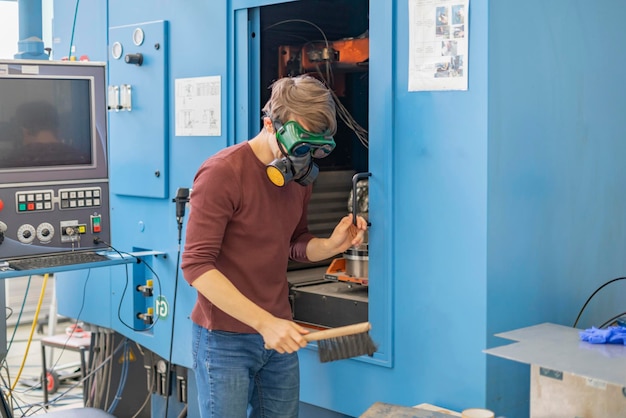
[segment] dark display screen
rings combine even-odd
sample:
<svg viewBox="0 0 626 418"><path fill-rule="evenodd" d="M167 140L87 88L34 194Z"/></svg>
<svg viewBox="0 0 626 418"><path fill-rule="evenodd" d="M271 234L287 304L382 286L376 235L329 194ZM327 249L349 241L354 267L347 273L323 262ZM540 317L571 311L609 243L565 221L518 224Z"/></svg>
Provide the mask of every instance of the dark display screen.
<svg viewBox="0 0 626 418"><path fill-rule="evenodd" d="M86 78L29 78L12 77L0 79L0 170L9 169L35 169L45 167L91 166L94 162L94 139L92 115L92 96L90 92L90 80Z"/></svg>

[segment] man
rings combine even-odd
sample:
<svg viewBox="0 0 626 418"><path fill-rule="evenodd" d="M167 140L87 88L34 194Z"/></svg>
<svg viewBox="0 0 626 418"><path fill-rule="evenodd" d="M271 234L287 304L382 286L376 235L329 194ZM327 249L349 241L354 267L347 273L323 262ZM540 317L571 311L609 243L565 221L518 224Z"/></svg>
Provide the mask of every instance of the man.
<svg viewBox="0 0 626 418"><path fill-rule="evenodd" d="M194 181L182 266L185 278L199 293L191 317L193 323L193 355L202 417L225 418L261 417L272 418L297 418L299 401L299 368L297 350L307 345L303 336L309 332L292 321L286 274L288 258L301 262L314 262L332 257L362 243L367 224L361 216L353 222L352 214L342 218L329 238L317 238L308 232L306 212L317 168L311 159L328 155L334 147L333 135L336 131L335 103L331 92L314 77L281 78L273 84L271 96L264 108L263 128L252 140L225 149L205 161L197 173Z"/></svg>

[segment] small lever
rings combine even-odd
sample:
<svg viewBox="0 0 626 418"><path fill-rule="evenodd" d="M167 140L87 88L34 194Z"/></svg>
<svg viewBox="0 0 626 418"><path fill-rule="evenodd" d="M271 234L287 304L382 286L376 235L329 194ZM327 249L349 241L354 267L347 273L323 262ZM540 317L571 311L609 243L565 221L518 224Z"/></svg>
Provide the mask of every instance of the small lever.
<svg viewBox="0 0 626 418"><path fill-rule="evenodd" d="M356 173L353 177L352 180L352 203L353 223L356 227L357 223L357 209L358 211L357 203L358 199L357 198L357 184L359 180L367 178L371 176L371 172L364 172L360 173ZM369 226L369 221L368 224Z"/></svg>

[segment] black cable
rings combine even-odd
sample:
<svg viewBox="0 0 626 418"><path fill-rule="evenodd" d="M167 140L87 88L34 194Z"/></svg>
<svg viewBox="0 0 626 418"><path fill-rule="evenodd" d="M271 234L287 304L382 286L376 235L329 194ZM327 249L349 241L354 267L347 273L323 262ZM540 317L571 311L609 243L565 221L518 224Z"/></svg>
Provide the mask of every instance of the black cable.
<svg viewBox="0 0 626 418"><path fill-rule="evenodd" d="M20 324L22 315L24 311L25 306L29 292L32 278L32 274L28 278L27 285L22 303L14 329L10 340L7 349L7 354L11 348L14 339L18 328ZM6 358L5 356L5 360L6 362Z"/></svg>
<svg viewBox="0 0 626 418"><path fill-rule="evenodd" d="M34 412L45 410L46 406L52 405L56 403L60 400L64 398L71 391L80 385L85 383L89 379L102 369L106 365L112 362L115 355L122 347L124 341L120 341L111 354L101 362L101 363L82 378L78 380L73 384L64 392L63 392L50 401L45 406L43 403L35 404L31 404L30 408L27 412L36 406L40 409L35 410Z"/></svg>
<svg viewBox="0 0 626 418"><path fill-rule="evenodd" d="M16 333L21 321L22 314L23 314L29 292L32 279L32 275L29 275L27 285L22 303L14 329L6 350L7 354L3 360L2 365L6 368L8 383L5 388L11 388L11 380L9 367L7 359L8 358L8 354L14 341ZM12 405L13 396L9 400L10 404ZM5 396L4 391L2 396ZM11 393L13 391L8 391ZM11 410L13 409L11 405Z"/></svg>
<svg viewBox="0 0 626 418"><path fill-rule="evenodd" d="M7 401L7 398L5 393L3 389L0 395L0 417L5 418L13 418L13 415L11 410Z"/></svg>
<svg viewBox="0 0 626 418"><path fill-rule="evenodd" d="M72 333L68 334L67 338L65 342L61 348L61 352L58 356L56 360L53 362L51 357L51 363L50 370L54 370L58 364L61 359L61 357L66 349L68 343L80 321L80 315L81 315L85 305L87 284L89 280L91 272L91 269L88 269L87 273L87 277L85 278L85 282L83 286L83 293L81 306L75 320L74 324L74 328L72 328Z"/></svg>
<svg viewBox="0 0 626 418"><path fill-rule="evenodd" d="M22 405L17 405L17 408L21 411L23 416L37 408L40 410L61 400L70 397L69 392L83 382L81 380L64 392L59 395L54 399L50 401L47 405L39 404L34 404L26 405L28 408L25 413ZM83 300L76 319L76 324L78 324L80 316L84 308L87 283L89 280L91 269L89 269L83 290ZM24 309L24 302L20 310L20 311L15 329L17 329L20 323L20 319ZM9 368L5 358L3 362L3 368L6 368L7 376L10 382ZM28 296L28 290L30 287L30 280L33 276L29 276L27 291L25 292L24 301L25 302ZM0 417L3 417L2 412L4 405L1 404L7 401L3 398L0 402ZM54 368L60 359L60 356L51 368L54 369ZM2 390L0 396L7 397L3 390ZM13 342L15 335L15 331L10 341ZM65 346L61 348L61 354L65 350ZM8 388L8 386L2 376L2 380ZM34 385L30 390L31 391L36 390ZM12 401L16 396L11 397ZM11 412L13 409L11 406L10 408ZM12 391L14 395L16 392ZM70 335L68 339L72 336Z"/></svg>
<svg viewBox="0 0 626 418"><path fill-rule="evenodd" d="M166 400L164 418L167 418L168 414L170 393L171 389L171 368L173 353L174 329L177 297L177 293L179 277L179 271L181 255L181 245L182 239L181 234L179 231L177 257L176 270L174 284L174 290L172 312L172 324L170 336L170 343L166 375ZM182 229L182 217L178 222L180 232Z"/></svg>
<svg viewBox="0 0 626 418"><path fill-rule="evenodd" d="M118 307L117 313L119 322L134 332L144 332L152 329L158 321L158 315L155 315L154 322L147 327L142 329L135 328L124 321L121 316L121 311L122 303L128 290L129 278L128 265L125 265L126 280L123 292L122 293ZM99 238L96 238L97 243L102 243L115 252L124 260L124 254L133 258L136 259L137 263L143 263L152 273L157 281L160 295L162 291L160 278L153 268L149 264L138 257L130 253L120 251L107 242Z"/></svg>
<svg viewBox="0 0 626 418"><path fill-rule="evenodd" d="M179 274L181 255L182 231L186 205L190 200L190 189L184 188L178 188L176 196L173 200L176 204L176 218L178 233L177 260L175 274L172 313L172 323L170 335L170 344L166 369L166 388L165 392L166 396L164 417L167 418L168 414L170 393L171 389L171 368L173 353L174 330L176 309Z"/></svg>
<svg viewBox="0 0 626 418"><path fill-rule="evenodd" d="M6 315L5 320L7 320L12 316L14 312L12 308L8 306L5 307L5 308L8 312L7 317Z"/></svg>
<svg viewBox="0 0 626 418"><path fill-rule="evenodd" d="M593 297L602 289L608 285L614 282L621 280L625 280L626 278L626 277L619 277L608 281L595 290L589 297L581 309L573 325L575 329L581 316L584 310Z"/></svg>
<svg viewBox="0 0 626 418"><path fill-rule="evenodd" d="M619 314L606 321L606 322L599 326L599 328L603 328L606 327L619 318L626 315L626 312L623 312Z"/></svg>

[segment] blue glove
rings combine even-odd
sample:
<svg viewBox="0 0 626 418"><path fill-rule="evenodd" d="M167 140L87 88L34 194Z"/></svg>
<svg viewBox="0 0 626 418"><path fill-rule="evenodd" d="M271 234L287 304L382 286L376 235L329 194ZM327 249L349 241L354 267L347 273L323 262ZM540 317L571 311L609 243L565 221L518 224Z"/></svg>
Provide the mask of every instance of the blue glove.
<svg viewBox="0 0 626 418"><path fill-rule="evenodd" d="M580 338L582 340L594 344L621 344L626 345L626 327L620 326L613 326L606 329L600 329L593 327L589 329L579 332Z"/></svg>

